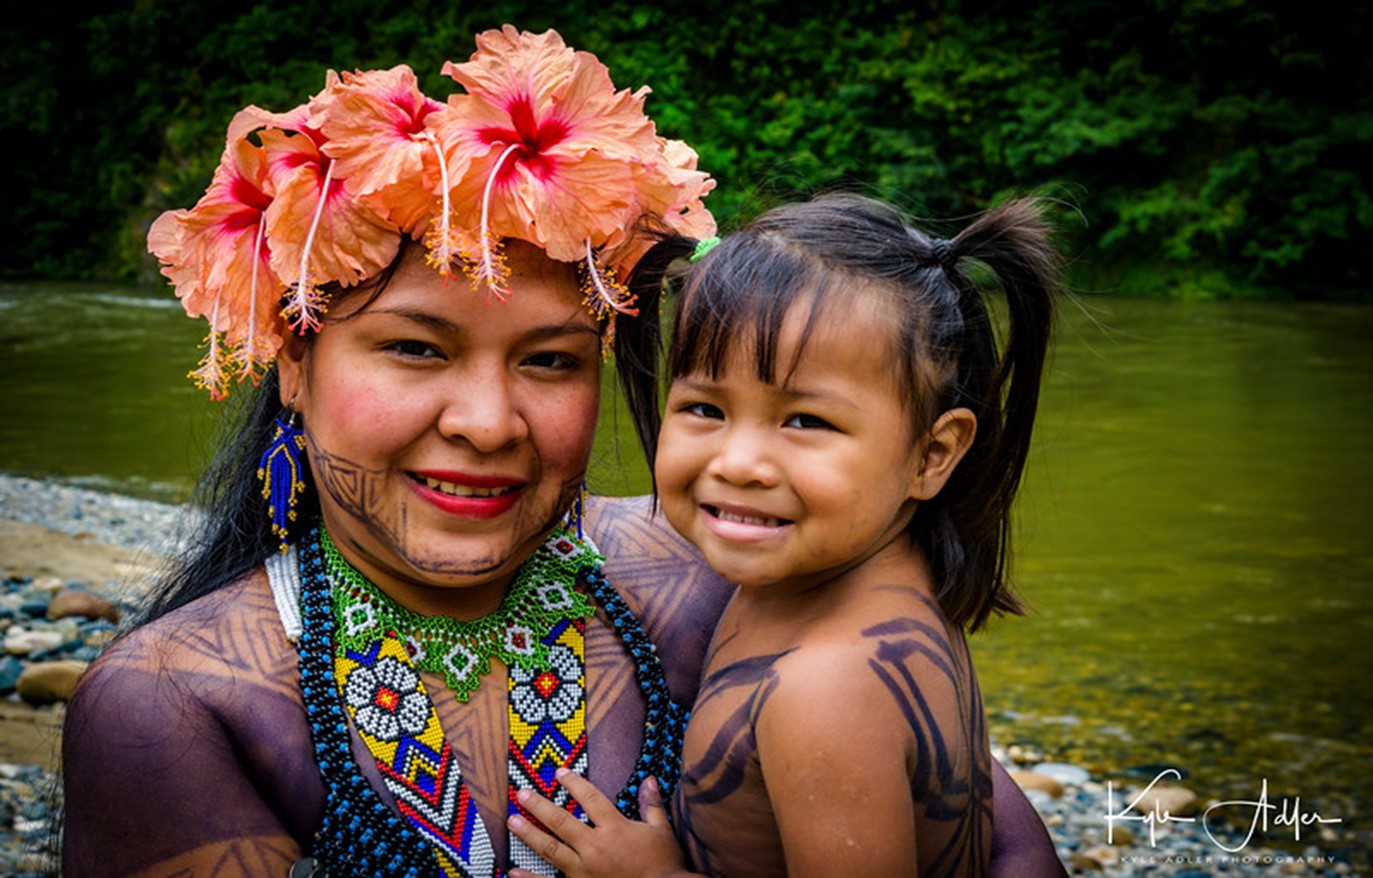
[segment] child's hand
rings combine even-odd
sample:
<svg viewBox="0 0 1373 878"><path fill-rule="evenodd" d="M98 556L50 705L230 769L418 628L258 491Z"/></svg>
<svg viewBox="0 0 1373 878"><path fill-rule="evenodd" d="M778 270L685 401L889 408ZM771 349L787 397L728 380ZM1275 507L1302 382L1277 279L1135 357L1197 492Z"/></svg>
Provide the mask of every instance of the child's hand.
<svg viewBox="0 0 1373 878"><path fill-rule="evenodd" d="M570 878L664 878L687 875L680 850L669 826L656 781L651 778L645 782L641 804L645 822L632 821L620 814L612 802L587 780L567 769L558 769L558 780L580 804L594 826L583 824L569 813L538 794L523 789L518 795L519 803L547 827L551 835L517 814L508 819L508 828L535 852ZM510 878L539 878L526 870L511 869Z"/></svg>

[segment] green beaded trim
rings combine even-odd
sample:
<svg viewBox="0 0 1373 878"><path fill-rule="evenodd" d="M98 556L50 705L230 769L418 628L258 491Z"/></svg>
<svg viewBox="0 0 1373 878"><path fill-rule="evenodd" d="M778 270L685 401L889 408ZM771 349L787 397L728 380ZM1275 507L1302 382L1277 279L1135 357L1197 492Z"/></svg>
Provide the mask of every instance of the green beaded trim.
<svg viewBox="0 0 1373 878"><path fill-rule="evenodd" d="M332 592L336 626L335 654L348 650L362 652L389 634L403 641L416 669L441 674L457 699L465 704L490 669L492 658L529 670L549 670L548 647L542 641L561 620L591 617L596 608L576 585L579 574L602 566L604 559L588 542L559 527L520 568L499 610L474 621L421 615L397 604L343 559L321 525L320 539Z"/></svg>

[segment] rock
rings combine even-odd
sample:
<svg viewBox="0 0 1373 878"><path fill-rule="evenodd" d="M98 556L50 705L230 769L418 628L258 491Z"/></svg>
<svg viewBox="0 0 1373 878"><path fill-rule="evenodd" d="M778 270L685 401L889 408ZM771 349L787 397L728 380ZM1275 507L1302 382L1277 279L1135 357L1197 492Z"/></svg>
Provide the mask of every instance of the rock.
<svg viewBox="0 0 1373 878"><path fill-rule="evenodd" d="M69 700L81 675L89 665L85 662L65 660L38 663L27 667L19 678L16 689L21 697L27 702L34 705L42 705Z"/></svg>
<svg viewBox="0 0 1373 878"><path fill-rule="evenodd" d="M1120 861L1120 855L1113 847L1106 845L1098 845L1081 852L1081 856L1085 857L1097 863L1097 868L1101 869L1107 866L1114 866Z"/></svg>
<svg viewBox="0 0 1373 878"><path fill-rule="evenodd" d="M110 601L93 593L76 589L66 589L56 594L47 608L48 619L57 619L73 616L82 616L92 619L102 619L117 623L120 616L119 608Z"/></svg>
<svg viewBox="0 0 1373 878"><path fill-rule="evenodd" d="M86 630L83 634L83 641L85 645L93 648L100 649L110 644L116 638L117 630L111 627Z"/></svg>
<svg viewBox="0 0 1373 878"><path fill-rule="evenodd" d="M1132 810L1139 814L1156 813L1160 815L1189 816L1197 812L1197 795L1192 791L1184 787L1161 783L1153 785L1146 792L1129 794L1127 801L1135 802Z"/></svg>
<svg viewBox="0 0 1373 878"><path fill-rule="evenodd" d="M1069 858L1069 862L1075 871L1102 871L1103 867L1101 863L1095 860L1083 853L1073 852Z"/></svg>
<svg viewBox="0 0 1373 878"><path fill-rule="evenodd" d="M1064 786L1080 786L1090 780L1090 773L1081 767L1065 763L1051 762L1043 762L1032 767L1031 772L1052 778Z"/></svg>
<svg viewBox="0 0 1373 878"><path fill-rule="evenodd" d="M1036 790L1047 794L1056 799L1062 797L1064 790L1062 784L1053 777L1033 771L1019 770L1008 771L1009 776L1025 791Z"/></svg>
<svg viewBox="0 0 1373 878"><path fill-rule="evenodd" d="M37 619L45 617L50 603L50 598L46 595L24 597L19 607L19 612L24 615L32 619Z"/></svg>
<svg viewBox="0 0 1373 878"><path fill-rule="evenodd" d="M1018 744L1014 744L1007 748L1006 752L1009 759L1017 765L1031 764L1044 761L1043 754L1033 749Z"/></svg>
<svg viewBox="0 0 1373 878"><path fill-rule="evenodd" d="M7 693L14 690L24 667L23 662L11 655L0 656L0 694Z"/></svg>
<svg viewBox="0 0 1373 878"><path fill-rule="evenodd" d="M32 653L41 653L60 648L65 641L64 633L57 631L30 631L18 626L12 626L6 634L4 641L5 651L11 655L28 655Z"/></svg>
<svg viewBox="0 0 1373 878"><path fill-rule="evenodd" d="M52 595L62 591L67 587L65 582L61 578L50 575L40 576L33 580L29 587L30 591L46 593Z"/></svg>
<svg viewBox="0 0 1373 878"><path fill-rule="evenodd" d="M27 852L22 854L15 866L16 872L42 875L53 874L57 864L56 859L49 855L42 853Z"/></svg>
<svg viewBox="0 0 1373 878"><path fill-rule="evenodd" d="M1112 826L1108 843L1117 846L1127 846L1133 843L1135 839L1135 834L1129 827L1117 823Z"/></svg>

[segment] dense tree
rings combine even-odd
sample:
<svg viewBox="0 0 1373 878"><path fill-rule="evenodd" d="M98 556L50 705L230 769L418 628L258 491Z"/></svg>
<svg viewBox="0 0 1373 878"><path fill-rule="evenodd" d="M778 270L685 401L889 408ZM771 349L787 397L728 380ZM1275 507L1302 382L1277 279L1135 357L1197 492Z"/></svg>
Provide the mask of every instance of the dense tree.
<svg viewBox="0 0 1373 878"><path fill-rule="evenodd" d="M0 261L7 275L130 275L150 269L142 247L147 223L163 208L192 205L209 179L230 114L248 102L285 110L321 88L324 70L411 64L436 98L453 88L439 73L443 60L467 56L473 32L507 22L532 31L555 26L571 44L600 54L621 86L653 85L650 109L664 133L690 141L722 184L711 204L725 226L774 201L832 186L859 186L926 214L966 214L1011 191L1048 190L1081 211L1074 244L1088 283L1137 292L1185 295L1284 290L1299 295L1364 295L1368 273L1352 253L1373 227L1369 156L1373 125L1367 7L1353 2L1302 6L1280 0L1075 0L1049 3L859 2L832 5L780 0L673 7L608 0L567 0L555 15L544 2L495 2L472 8L430 0L296 0L276 3L190 4L173 0L138 0L129 4L97 3L77 14L70 7L37 5L0 38L6 98L0 120L12 157L0 173L10 197Z"/></svg>

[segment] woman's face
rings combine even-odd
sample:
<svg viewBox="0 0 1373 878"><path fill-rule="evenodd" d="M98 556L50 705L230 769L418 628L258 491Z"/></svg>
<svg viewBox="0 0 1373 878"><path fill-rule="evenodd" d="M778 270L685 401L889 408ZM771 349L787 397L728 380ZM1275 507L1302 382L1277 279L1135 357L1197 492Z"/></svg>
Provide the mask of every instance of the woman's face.
<svg viewBox="0 0 1373 878"><path fill-rule="evenodd" d="M490 303L462 282L447 283L425 264L419 247L408 250L388 287L364 309L345 300L312 344L290 343L279 358L283 401L300 413L316 488L330 537L354 566L403 604L421 612L473 617L495 609L515 572L561 516L580 487L589 456L598 406L600 343L597 323L583 309L574 269L519 241L508 245L511 298Z"/></svg>

